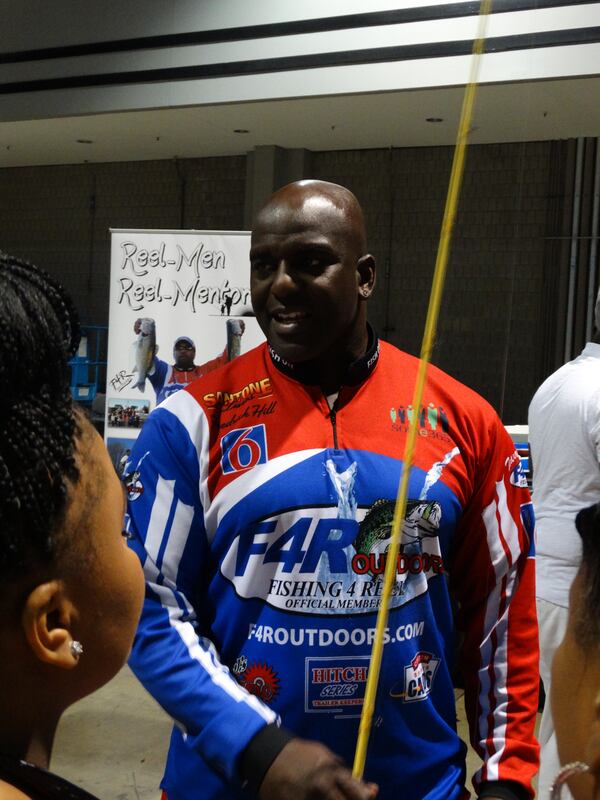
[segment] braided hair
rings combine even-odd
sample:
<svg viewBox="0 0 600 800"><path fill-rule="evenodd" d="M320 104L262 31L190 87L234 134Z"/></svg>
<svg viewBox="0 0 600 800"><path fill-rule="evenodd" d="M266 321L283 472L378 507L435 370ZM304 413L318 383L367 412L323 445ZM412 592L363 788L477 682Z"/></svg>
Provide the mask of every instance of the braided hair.
<svg viewBox="0 0 600 800"><path fill-rule="evenodd" d="M79 433L78 416L70 396L67 360L76 352L80 337L78 317L72 302L60 285L42 270L24 261L0 252L0 577L22 573L27 568L51 563L59 547L56 532L68 506L68 486L78 483L79 473L75 459L76 439Z"/></svg>

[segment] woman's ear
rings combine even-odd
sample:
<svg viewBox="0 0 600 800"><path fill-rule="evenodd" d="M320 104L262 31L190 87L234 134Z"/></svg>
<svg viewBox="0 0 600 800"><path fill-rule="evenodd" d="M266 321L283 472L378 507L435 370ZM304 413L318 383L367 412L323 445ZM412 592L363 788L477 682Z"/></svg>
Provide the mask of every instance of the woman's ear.
<svg viewBox="0 0 600 800"><path fill-rule="evenodd" d="M77 618L76 608L68 597L63 581L54 580L36 586L28 596L22 613L22 623L26 639L32 651L40 661L65 669L72 669L77 665L79 658L77 647L73 646L72 627Z"/></svg>

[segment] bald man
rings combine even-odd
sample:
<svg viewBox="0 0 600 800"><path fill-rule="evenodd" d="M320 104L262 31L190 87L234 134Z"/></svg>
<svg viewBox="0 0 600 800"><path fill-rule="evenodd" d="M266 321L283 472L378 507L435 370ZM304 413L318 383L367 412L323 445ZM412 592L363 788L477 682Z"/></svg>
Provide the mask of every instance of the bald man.
<svg viewBox="0 0 600 800"><path fill-rule="evenodd" d="M148 583L147 600L130 663L140 678L176 721L163 786L169 800L258 797L262 800L368 798L415 800L466 799L464 747L457 734L451 664L455 634L450 590L458 607L472 741L485 761L474 781L479 798L529 798L538 755L533 736L538 675L530 539L530 502L512 443L492 409L480 397L432 367L422 409L410 405L419 361L381 341L367 323L366 307L375 285L375 261L367 250L364 218L356 198L344 187L318 181L304 181L286 186L271 197L255 219L250 252L252 304L268 342L168 399L146 422L131 459L140 461L141 485L129 505L131 539L142 560ZM366 772L368 784L353 779L346 765L352 762L368 670L406 434L416 413L421 433L412 475Z"/></svg>

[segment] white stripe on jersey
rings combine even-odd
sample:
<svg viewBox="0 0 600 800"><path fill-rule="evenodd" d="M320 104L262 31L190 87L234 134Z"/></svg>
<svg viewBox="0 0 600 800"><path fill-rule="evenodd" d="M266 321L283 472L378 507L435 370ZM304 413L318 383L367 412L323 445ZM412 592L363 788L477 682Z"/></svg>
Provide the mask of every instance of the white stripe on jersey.
<svg viewBox="0 0 600 800"><path fill-rule="evenodd" d="M482 515L486 531L488 548L496 579L496 586L487 599L481 650L479 703L482 708L493 708L491 724L487 715L480 716L478 732L484 751L484 780L499 780L499 765L506 745L508 649L507 635L509 603L516 586L516 571L514 566L520 554L518 528L508 509L505 483L501 480L496 483L496 499L484 509ZM490 729L494 731L493 741L494 752L490 753L487 742ZM507 556L502 539L509 551L511 564L507 570ZM494 669L493 686L489 672L489 664ZM489 695L493 691L493 700Z"/></svg>
<svg viewBox="0 0 600 800"><path fill-rule="evenodd" d="M515 564L519 558L521 553L521 548L519 540L519 530L509 510L508 505L506 487L504 479L496 483L496 489L498 497L498 506L501 520L502 532L511 554L511 566Z"/></svg>
<svg viewBox="0 0 600 800"><path fill-rule="evenodd" d="M212 503L204 507L205 513L205 523L208 541L211 542L222 519L239 501L278 475L283 473L300 463L324 451L323 447L299 451L280 456L270 460L265 464L257 465L247 472L239 475L235 481L235 492L231 491L226 492L227 498L221 498L220 494L214 498Z"/></svg>
<svg viewBox="0 0 600 800"><path fill-rule="evenodd" d="M147 584L155 594L159 595L161 599L161 606L168 607L184 606L186 615L192 620L195 620L197 616L195 610L189 602L183 592L177 588L176 584L171 580L164 577L160 584L158 582L161 572L153 561L147 558L143 568L145 578ZM180 603L176 602L179 597Z"/></svg>
<svg viewBox="0 0 600 800"><path fill-rule="evenodd" d="M201 641L190 622L184 622L180 619L182 611L176 603L172 589L165 585L161 585L153 582L149 573L154 572L154 579L159 575L155 567L149 565L145 572L149 588L159 597L161 605L168 615L170 625L177 633L186 647L189 657L197 662L209 676L213 684L218 687L236 702L246 703L268 723L274 723L279 721L278 715L264 704L256 697L248 693L231 675L227 667L220 663L214 644L203 637ZM184 599L186 607L191 608L187 600L180 591L176 593ZM177 726L186 733L190 733L180 722Z"/></svg>
<svg viewBox="0 0 600 800"><path fill-rule="evenodd" d="M157 563L159 551L165 534L173 500L175 480L167 480L159 475L156 485L155 492L155 499L151 511L148 523L145 543L145 550L154 563Z"/></svg>
<svg viewBox="0 0 600 800"><path fill-rule="evenodd" d="M245 702L268 723L275 723L278 719L277 714L266 706L256 697L247 692L231 675L228 669L218 661L212 643L209 651L203 648L191 624L182 622L170 613L176 609L169 609L169 613L171 625L176 629L188 650L190 657L198 661L211 678L212 682L237 702Z"/></svg>
<svg viewBox="0 0 600 800"><path fill-rule="evenodd" d="M208 476L209 454L208 450L209 432L206 416L202 408L189 392L181 391L169 397L161 406L162 410L167 410L174 414L186 430L196 450L201 471L199 489L201 502L204 512L204 521L208 544L212 542L219 524L224 516L238 501L281 473L323 451L323 447L295 452L269 460L266 464L257 466L245 473L239 475L235 480L236 492L227 492L228 500L220 504L218 495L212 503L208 491Z"/></svg>
<svg viewBox="0 0 600 800"><path fill-rule="evenodd" d="M167 527L173 504L175 480L167 480L159 475L156 485L156 494L149 519L145 544L145 549L152 562L158 566L164 577L176 586L177 580L177 573L182 554L187 542L194 513L194 507L177 500L171 526ZM166 543L161 562L159 562L159 556L162 545L166 538Z"/></svg>
<svg viewBox="0 0 600 800"><path fill-rule="evenodd" d="M191 394L186 391L178 391L166 399L161 405L161 409L166 410L173 414L185 429L197 453L197 462L200 466L199 489L201 503L203 508L207 508L210 502L206 488L206 482L208 471L208 453L209 431L207 420L202 408Z"/></svg>

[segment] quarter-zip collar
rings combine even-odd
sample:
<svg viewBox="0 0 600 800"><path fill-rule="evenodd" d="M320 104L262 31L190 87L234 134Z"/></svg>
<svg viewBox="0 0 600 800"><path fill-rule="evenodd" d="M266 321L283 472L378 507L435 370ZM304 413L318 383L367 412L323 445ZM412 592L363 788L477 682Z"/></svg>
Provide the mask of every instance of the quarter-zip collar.
<svg viewBox="0 0 600 800"><path fill-rule="evenodd" d="M350 364L342 381L341 386L355 386L365 381L375 368L378 362L380 351L379 339L372 327L367 322L368 340L368 345L365 353ZM319 382L313 369L301 363L297 364L290 363L281 357L269 344L268 349L272 361L279 371L295 380L308 385L318 385Z"/></svg>

